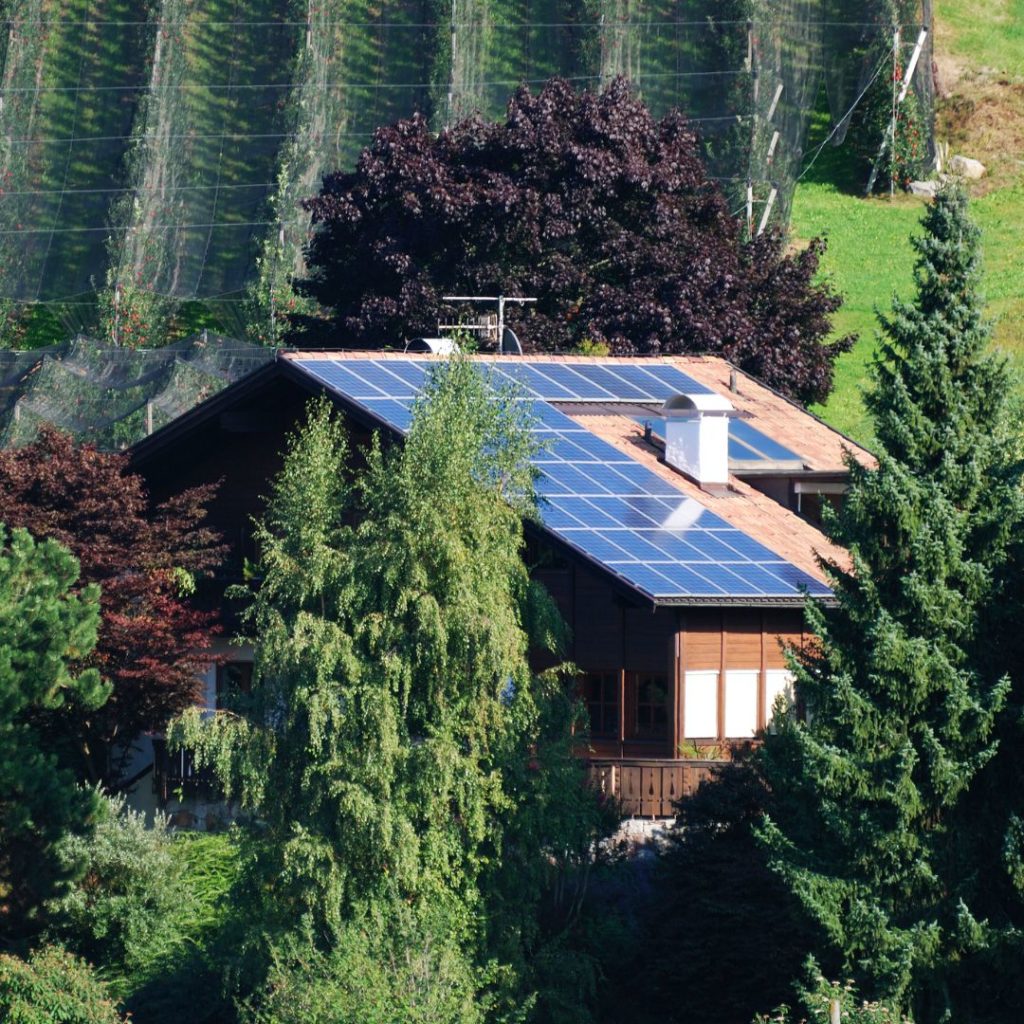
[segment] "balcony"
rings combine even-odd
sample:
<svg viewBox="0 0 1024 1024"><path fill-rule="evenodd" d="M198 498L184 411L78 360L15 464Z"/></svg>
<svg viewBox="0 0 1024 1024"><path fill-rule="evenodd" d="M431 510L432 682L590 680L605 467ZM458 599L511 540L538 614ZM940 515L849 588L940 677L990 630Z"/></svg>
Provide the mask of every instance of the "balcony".
<svg viewBox="0 0 1024 1024"><path fill-rule="evenodd" d="M588 761L588 777L590 784L607 797L618 800L625 817L670 818L675 816L675 802L693 794L704 780L710 778L715 769L729 762L721 760L687 760L652 758L619 758L615 759L593 759Z"/></svg>
<svg viewBox="0 0 1024 1024"><path fill-rule="evenodd" d="M159 800L164 805L173 797L184 798L216 795L218 788L212 769L207 768L197 768L192 750L180 749L172 752L168 750L166 740L154 738L153 742L154 754L154 787Z"/></svg>

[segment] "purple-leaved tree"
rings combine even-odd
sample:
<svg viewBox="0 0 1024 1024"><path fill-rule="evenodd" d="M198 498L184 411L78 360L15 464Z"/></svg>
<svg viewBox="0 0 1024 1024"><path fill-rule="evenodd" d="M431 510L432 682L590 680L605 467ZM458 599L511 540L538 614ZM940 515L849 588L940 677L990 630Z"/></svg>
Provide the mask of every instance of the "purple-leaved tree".
<svg viewBox="0 0 1024 1024"><path fill-rule="evenodd" d="M656 121L623 79L613 82L602 94L578 93L565 81L551 79L536 96L524 87L513 96L502 124L471 117L436 135L420 115L379 130L353 172L327 175L320 195L305 202L316 228L307 252L309 275L296 288L321 303L329 317L295 317L292 341L307 346L378 347L433 333L449 292L537 296L536 306L510 309L509 316L529 352L571 351L587 340L606 344L612 355L720 353L788 395L806 401L824 400L831 388L833 359L852 345L851 337L827 343L830 318L842 301L827 285L813 282L825 243L816 240L801 252L789 253L777 233L746 241L721 192L701 163L698 135L678 111Z"/></svg>

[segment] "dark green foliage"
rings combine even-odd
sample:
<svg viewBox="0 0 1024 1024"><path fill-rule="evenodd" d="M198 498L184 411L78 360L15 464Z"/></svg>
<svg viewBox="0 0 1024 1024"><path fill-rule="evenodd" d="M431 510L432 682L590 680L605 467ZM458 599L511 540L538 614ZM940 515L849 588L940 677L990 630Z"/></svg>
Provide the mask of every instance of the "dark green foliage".
<svg viewBox="0 0 1024 1024"><path fill-rule="evenodd" d="M0 954L0 1018L7 1024L123 1024L123 1020L103 983L88 964L57 946L44 946L23 960L13 956Z"/></svg>
<svg viewBox="0 0 1024 1024"><path fill-rule="evenodd" d="M681 806L677 831L658 865L646 911L644 933L629 970L639 973L639 989L644 992L644 1021L686 1024L748 1024L756 1012L763 1012L790 999L792 979L798 975L808 953L816 947L821 937L783 882L769 869L767 854L755 838L753 827L773 806L772 797L752 764L742 761L723 768Z"/></svg>
<svg viewBox="0 0 1024 1024"><path fill-rule="evenodd" d="M851 485L841 512L827 527L831 536L850 551L852 567L828 564L837 605L810 607L809 624L822 641L795 665L808 721L789 713L763 747L757 762L775 796L771 815L758 830L776 869L826 934L828 942L865 993L913 1008L923 1024L958 1006L948 983L950 965L984 941L971 904L955 823L973 780L995 752L993 725L1006 697L1007 683L982 651L991 643L983 629L1000 594L999 583L1009 541L1021 523L1020 467L1012 458L1004 365L984 352L988 335L976 290L978 274L977 231L969 221L963 192L948 187L924 215L925 236L915 240L917 296L911 303L894 301L892 314L881 319L884 333L869 403L881 448L877 469L850 463Z"/></svg>
<svg viewBox="0 0 1024 1024"><path fill-rule="evenodd" d="M772 232L747 245L723 195L702 164L696 132L676 110L657 122L621 78L600 94L575 92L569 83L555 78L534 96L525 86L512 97L503 124L471 117L436 135L420 116L379 130L354 172L327 175L320 195L306 203L317 229L308 248L309 277L297 289L331 311L330 321L296 316L301 343L379 347L435 332L445 293L537 296L536 305L508 311L528 350L565 352L587 341L606 343L614 355L708 352L724 355L783 392L803 400L824 400L831 388L833 359L852 344L851 338L825 344L840 298L815 278L823 243L817 242L798 254L787 256L782 238Z"/></svg>
<svg viewBox="0 0 1024 1024"><path fill-rule="evenodd" d="M183 895L179 905L170 909L168 923L150 922L150 926L161 940L160 947L144 958L143 968L123 977L124 1005L138 1024L178 1024L184 1006L191 1024L226 1024L236 1018L230 995L225 991L224 977L237 963L237 948L244 929L254 927L246 906L240 906L235 891L242 861L251 842L238 830L223 833L176 833L167 851L172 859L163 880L152 878L152 872L142 872L155 896L173 887ZM160 852L164 853L164 842L159 843ZM147 905L155 907L155 898Z"/></svg>
<svg viewBox="0 0 1024 1024"><path fill-rule="evenodd" d="M299 938L287 938L275 949L265 989L242 1016L250 1024L477 1024L484 1018L476 996L478 980L456 939L446 931L444 919L425 921L408 908L395 908L398 916L387 919L380 915L362 917L344 925L332 950L324 954Z"/></svg>
<svg viewBox="0 0 1024 1024"><path fill-rule="evenodd" d="M66 833L86 833L98 805L98 794L79 789L71 772L59 767L51 735L34 723L34 717L46 713L89 714L102 706L111 692L95 668L76 672L68 666L86 661L95 646L100 615L98 587L89 585L74 593L79 568L76 559L55 541L36 542L24 529L9 533L0 524L0 940L14 940L38 929L43 901L61 893L85 868L79 861L65 862L57 855L56 845Z"/></svg>

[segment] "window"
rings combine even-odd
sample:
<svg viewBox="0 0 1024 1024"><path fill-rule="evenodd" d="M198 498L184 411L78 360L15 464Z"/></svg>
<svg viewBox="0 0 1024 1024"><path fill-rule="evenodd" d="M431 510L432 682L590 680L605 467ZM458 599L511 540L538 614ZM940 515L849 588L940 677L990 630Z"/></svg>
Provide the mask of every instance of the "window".
<svg viewBox="0 0 1024 1024"><path fill-rule="evenodd" d="M581 696L586 705L589 718L591 735L595 737L617 737L619 728L618 699L619 680L618 672L592 672L584 674L581 679Z"/></svg>
<svg viewBox="0 0 1024 1024"><path fill-rule="evenodd" d="M240 662L227 662L216 667L216 705L218 709L231 706L234 701L238 696L250 693L252 685L253 663Z"/></svg>
<svg viewBox="0 0 1024 1024"><path fill-rule="evenodd" d="M718 738L718 695L719 673L713 670L687 671L685 675L684 712L684 733L686 738L701 739Z"/></svg>
<svg viewBox="0 0 1024 1024"><path fill-rule="evenodd" d="M777 698L781 695L785 706L791 706L794 700L793 675L788 669L771 669L766 671L765 704L765 721L771 730L774 706Z"/></svg>
<svg viewBox="0 0 1024 1024"><path fill-rule="evenodd" d="M629 680L635 695L635 708L634 737L644 739L659 739L668 736L668 691L664 675L644 673L629 673Z"/></svg>
<svg viewBox="0 0 1024 1024"><path fill-rule="evenodd" d="M757 731L758 713L758 688L760 672L757 668L726 671L725 714L725 737L731 739L748 738L754 736Z"/></svg>

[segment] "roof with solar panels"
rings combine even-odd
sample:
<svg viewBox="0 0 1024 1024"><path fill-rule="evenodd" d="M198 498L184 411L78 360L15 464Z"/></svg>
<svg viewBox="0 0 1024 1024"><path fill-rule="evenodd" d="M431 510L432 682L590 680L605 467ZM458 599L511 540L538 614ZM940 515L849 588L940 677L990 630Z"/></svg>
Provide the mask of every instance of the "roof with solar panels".
<svg viewBox="0 0 1024 1024"><path fill-rule="evenodd" d="M844 559L813 524L757 487L759 478L782 478L810 488L809 481L843 478L847 456L869 464L869 453L796 405L715 357L623 358L472 356L498 390L514 383L522 400L531 403L539 446L535 459L540 520L549 539L655 605L787 605L829 595L817 556ZM365 424L402 435L412 423L413 407L439 357L395 353L318 351L281 353L278 364L287 375L322 388ZM721 466L714 465L716 446L721 449ZM713 453L702 463L704 447Z"/></svg>

